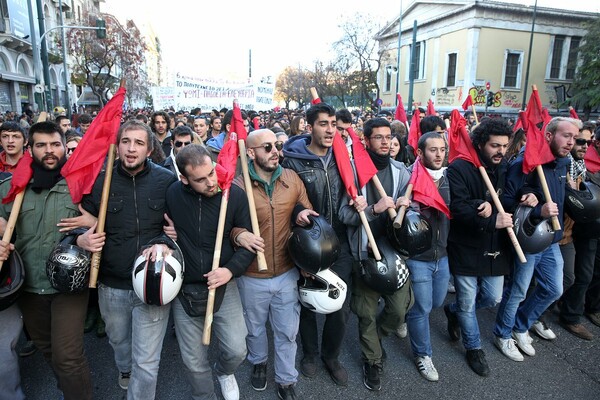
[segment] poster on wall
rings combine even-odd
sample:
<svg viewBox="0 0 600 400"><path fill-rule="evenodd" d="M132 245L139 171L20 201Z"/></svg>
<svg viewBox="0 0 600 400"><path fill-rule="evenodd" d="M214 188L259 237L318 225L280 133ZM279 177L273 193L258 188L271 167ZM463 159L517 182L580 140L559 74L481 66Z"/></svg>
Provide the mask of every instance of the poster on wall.
<svg viewBox="0 0 600 400"><path fill-rule="evenodd" d="M20 38L25 38L26 36L30 36L30 28L27 4L27 0L7 0L8 16L9 16L11 32L14 35ZM30 38L25 39L29 42L31 42Z"/></svg>

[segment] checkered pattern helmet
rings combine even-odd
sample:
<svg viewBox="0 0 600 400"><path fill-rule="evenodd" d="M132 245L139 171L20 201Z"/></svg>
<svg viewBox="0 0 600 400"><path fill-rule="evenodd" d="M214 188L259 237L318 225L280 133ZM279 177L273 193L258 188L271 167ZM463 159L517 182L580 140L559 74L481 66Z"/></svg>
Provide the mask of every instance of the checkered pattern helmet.
<svg viewBox="0 0 600 400"><path fill-rule="evenodd" d="M365 260L361 260L361 276L366 285L378 293L391 295L405 285L409 277L409 271L404 259L398 253L384 237L376 242L382 258L379 262L373 258L369 258Z"/></svg>

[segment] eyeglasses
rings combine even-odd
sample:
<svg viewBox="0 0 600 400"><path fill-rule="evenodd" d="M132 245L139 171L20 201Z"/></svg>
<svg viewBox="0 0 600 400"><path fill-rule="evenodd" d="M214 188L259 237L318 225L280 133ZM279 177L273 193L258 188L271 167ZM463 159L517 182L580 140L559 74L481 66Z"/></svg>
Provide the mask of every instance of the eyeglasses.
<svg viewBox="0 0 600 400"><path fill-rule="evenodd" d="M262 148L266 151L265 152L269 153L273 150L273 145L276 149L278 151L282 150L283 146L283 142L282 141L278 141L273 144L274 143L265 143L255 147L250 147L253 149Z"/></svg>
<svg viewBox="0 0 600 400"><path fill-rule="evenodd" d="M77 147L68 147L67 146L66 151L68 154L73 152L76 148Z"/></svg>
<svg viewBox="0 0 600 400"><path fill-rule="evenodd" d="M580 146L586 145L590 146L593 144L593 140L588 140L580 138L576 138L578 139L575 139L576 144Z"/></svg>
<svg viewBox="0 0 600 400"><path fill-rule="evenodd" d="M391 135L389 136L375 135L370 137L371 140L379 141L383 141L384 139L388 142L391 141L392 137Z"/></svg>
<svg viewBox="0 0 600 400"><path fill-rule="evenodd" d="M189 145L192 143L189 141L184 142L180 141L175 141L174 143L175 147L179 148L180 147Z"/></svg>

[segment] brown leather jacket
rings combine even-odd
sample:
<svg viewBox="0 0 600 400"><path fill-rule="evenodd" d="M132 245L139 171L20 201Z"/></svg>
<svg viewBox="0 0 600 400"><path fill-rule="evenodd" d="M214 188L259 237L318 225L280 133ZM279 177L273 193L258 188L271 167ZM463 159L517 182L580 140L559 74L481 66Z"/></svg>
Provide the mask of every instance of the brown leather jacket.
<svg viewBox="0 0 600 400"><path fill-rule="evenodd" d="M283 168L280 176L276 179L270 200L262 183L252 180L254 198L261 236L265 243L265 256L268 269L259 273L256 258L248 268L245 275L257 278L271 278L282 274L295 267L290 257L288 249L288 242L296 215L304 209L312 207L307 195L303 182L293 170ZM243 176L239 175L233 183L245 190ZM232 232L232 239L245 230L235 228Z"/></svg>

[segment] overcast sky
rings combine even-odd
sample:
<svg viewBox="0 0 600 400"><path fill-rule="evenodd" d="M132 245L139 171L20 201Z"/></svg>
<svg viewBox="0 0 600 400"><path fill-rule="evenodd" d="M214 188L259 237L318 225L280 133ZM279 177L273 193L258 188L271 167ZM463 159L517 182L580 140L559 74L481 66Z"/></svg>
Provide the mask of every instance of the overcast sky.
<svg viewBox="0 0 600 400"><path fill-rule="evenodd" d="M300 2L290 2L283 0L238 0L232 1L148 0L142 1L106 0L101 6L103 10L121 18L133 19L139 26L147 18L162 43L163 63L168 64L170 70L216 78L243 78L248 76L248 52L252 49L252 77L276 76L287 66L312 66L316 59L330 60L329 52L332 43L342 37L338 26L344 18L363 19L365 14L372 15L382 26L398 17L401 0L304 0ZM562 0L538 0L538 7L564 8L567 3L569 9L600 12L600 0L585 0L574 2ZM511 2L534 5L534 0L516 0ZM412 1L402 0L402 5L405 9Z"/></svg>

